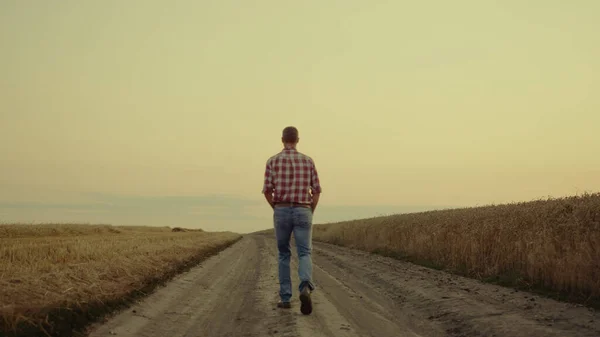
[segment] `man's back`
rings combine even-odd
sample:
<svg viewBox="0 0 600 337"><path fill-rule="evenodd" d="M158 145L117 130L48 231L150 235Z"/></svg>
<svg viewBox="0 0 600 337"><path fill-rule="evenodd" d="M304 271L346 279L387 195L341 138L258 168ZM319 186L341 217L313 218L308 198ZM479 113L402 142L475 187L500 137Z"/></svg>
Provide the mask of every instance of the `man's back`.
<svg viewBox="0 0 600 337"><path fill-rule="evenodd" d="M274 194L273 202L277 203L281 202L307 204L311 204L312 200L311 193L320 193L321 189L318 176L314 162L310 157L298 151L292 147L286 147L279 153L271 157L267 162L265 174L265 191L272 190Z"/></svg>

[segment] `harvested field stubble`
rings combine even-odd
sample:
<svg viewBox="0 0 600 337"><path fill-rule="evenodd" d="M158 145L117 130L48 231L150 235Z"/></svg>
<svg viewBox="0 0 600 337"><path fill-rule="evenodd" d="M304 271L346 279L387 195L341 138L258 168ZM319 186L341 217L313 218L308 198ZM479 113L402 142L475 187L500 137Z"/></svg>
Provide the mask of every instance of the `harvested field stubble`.
<svg viewBox="0 0 600 337"><path fill-rule="evenodd" d="M431 267L441 268L464 275L492 282L543 292L554 297L582 303L595 307L600 306L600 193L555 199L539 200L528 202L397 215L314 226L314 240L341 245L400 258Z"/></svg>
<svg viewBox="0 0 600 337"><path fill-rule="evenodd" d="M172 232L169 227L122 227L87 225L0 225L0 330L0 334L15 334L18 327L22 333L35 331L64 335L73 333L75 328L116 306L161 282L238 240L240 235L228 232L213 233L200 231ZM65 326L71 320L83 321L71 327Z"/></svg>

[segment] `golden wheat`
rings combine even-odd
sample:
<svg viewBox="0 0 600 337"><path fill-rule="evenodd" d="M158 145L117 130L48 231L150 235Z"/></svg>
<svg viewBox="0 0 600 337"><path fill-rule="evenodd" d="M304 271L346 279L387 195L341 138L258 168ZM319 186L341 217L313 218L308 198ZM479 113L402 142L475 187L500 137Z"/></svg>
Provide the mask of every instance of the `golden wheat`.
<svg viewBox="0 0 600 337"><path fill-rule="evenodd" d="M523 285L567 295L579 301L597 301L600 296L600 193L563 198L479 207L395 215L315 226L313 235L316 240L399 257L415 262L446 269L476 278L499 281L512 285Z"/></svg>
<svg viewBox="0 0 600 337"><path fill-rule="evenodd" d="M0 316L3 320L0 324L6 329L12 329L23 323L42 326L47 314L57 308L74 309L116 300L176 272L182 266L224 247L239 238L238 234L227 232L210 233L201 231L173 232L167 227L124 227L81 225L0 225Z"/></svg>

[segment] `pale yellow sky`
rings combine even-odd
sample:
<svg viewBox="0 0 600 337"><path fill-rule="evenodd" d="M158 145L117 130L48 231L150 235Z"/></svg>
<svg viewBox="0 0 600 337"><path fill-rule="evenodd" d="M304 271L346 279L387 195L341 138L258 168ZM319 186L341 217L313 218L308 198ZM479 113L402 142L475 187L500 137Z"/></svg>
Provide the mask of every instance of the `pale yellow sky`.
<svg viewBox="0 0 600 337"><path fill-rule="evenodd" d="M0 221L78 221L167 225L179 220L183 225L244 231L271 227L271 212L260 194L265 159L280 150L280 130L290 124L300 128L300 150L314 158L325 190L315 223L390 212L508 202L600 190L600 76L600 1L422 1L410 3L395 1L71 1L58 2L3 0L0 5ZM219 204L207 201L216 194L228 197ZM168 203L171 211L159 211Z"/></svg>

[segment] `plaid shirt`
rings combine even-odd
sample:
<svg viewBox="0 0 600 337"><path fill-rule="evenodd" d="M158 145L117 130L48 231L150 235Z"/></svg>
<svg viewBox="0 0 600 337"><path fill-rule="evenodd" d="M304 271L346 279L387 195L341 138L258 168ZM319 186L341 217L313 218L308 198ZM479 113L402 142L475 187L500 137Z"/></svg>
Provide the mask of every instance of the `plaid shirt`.
<svg viewBox="0 0 600 337"><path fill-rule="evenodd" d="M262 193L273 193L273 201L275 202L312 204L312 193L321 193L321 188L315 164L311 158L299 152L294 148L287 148L267 160L264 178L264 183Z"/></svg>

